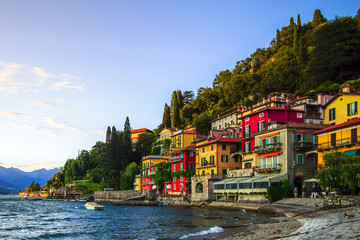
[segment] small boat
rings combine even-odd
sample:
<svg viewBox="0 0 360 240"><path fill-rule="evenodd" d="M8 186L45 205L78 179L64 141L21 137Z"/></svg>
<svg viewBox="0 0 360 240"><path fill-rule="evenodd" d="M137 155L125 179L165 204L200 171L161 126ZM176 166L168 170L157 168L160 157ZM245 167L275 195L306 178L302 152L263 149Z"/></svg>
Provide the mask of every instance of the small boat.
<svg viewBox="0 0 360 240"><path fill-rule="evenodd" d="M165 206L170 205L170 202L160 201L158 201L158 205L161 206Z"/></svg>
<svg viewBox="0 0 360 240"><path fill-rule="evenodd" d="M98 204L94 202L88 202L84 205L86 209L91 210L104 210L104 206Z"/></svg>

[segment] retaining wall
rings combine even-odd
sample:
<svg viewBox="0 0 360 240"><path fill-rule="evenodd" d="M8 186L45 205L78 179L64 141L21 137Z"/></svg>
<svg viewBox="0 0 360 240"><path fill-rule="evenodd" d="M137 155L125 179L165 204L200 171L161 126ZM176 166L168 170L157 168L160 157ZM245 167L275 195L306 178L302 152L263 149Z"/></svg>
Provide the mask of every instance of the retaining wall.
<svg viewBox="0 0 360 240"><path fill-rule="evenodd" d="M326 196L325 198L324 196L323 202L324 208L331 208L344 207L348 207L352 206L359 205L360 196Z"/></svg>

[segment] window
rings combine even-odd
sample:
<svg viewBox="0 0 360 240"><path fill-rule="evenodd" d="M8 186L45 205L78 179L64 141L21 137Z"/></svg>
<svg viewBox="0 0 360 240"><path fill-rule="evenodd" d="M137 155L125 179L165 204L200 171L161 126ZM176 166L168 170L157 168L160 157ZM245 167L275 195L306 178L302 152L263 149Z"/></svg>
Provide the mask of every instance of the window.
<svg viewBox="0 0 360 240"><path fill-rule="evenodd" d="M332 147L336 147L336 133L332 133L334 134L331 134L331 145Z"/></svg>
<svg viewBox="0 0 360 240"><path fill-rule="evenodd" d="M219 130L221 130L221 125L219 125Z"/></svg>
<svg viewBox="0 0 360 240"><path fill-rule="evenodd" d="M226 184L226 189L237 189L237 183L229 183L231 184Z"/></svg>
<svg viewBox="0 0 360 240"><path fill-rule="evenodd" d="M263 117L264 116L264 112L260 113L259 112L259 117Z"/></svg>
<svg viewBox="0 0 360 240"><path fill-rule="evenodd" d="M202 183L197 183L196 186L196 193L203 193L203 187Z"/></svg>
<svg viewBox="0 0 360 240"><path fill-rule="evenodd" d="M264 169L265 169L267 164L265 163L267 162L266 158L262 158L261 163L261 168Z"/></svg>
<svg viewBox="0 0 360 240"><path fill-rule="evenodd" d="M176 190L176 184L173 185L173 190Z"/></svg>
<svg viewBox="0 0 360 240"><path fill-rule="evenodd" d="M352 144L356 144L357 142L357 128L353 128L355 129L351 129L351 142Z"/></svg>
<svg viewBox="0 0 360 240"><path fill-rule="evenodd" d="M262 121L258 122L258 132L259 132L265 129L265 121Z"/></svg>
<svg viewBox="0 0 360 240"><path fill-rule="evenodd" d="M211 169L211 175L212 175L216 174L214 173L214 169Z"/></svg>
<svg viewBox="0 0 360 240"><path fill-rule="evenodd" d="M249 163L245 163L244 167L245 169L249 169L253 166L250 166L253 164Z"/></svg>
<svg viewBox="0 0 360 240"><path fill-rule="evenodd" d="M212 155L214 156L210 156L210 165L215 165L215 162L214 157L216 156Z"/></svg>
<svg viewBox="0 0 360 240"><path fill-rule="evenodd" d="M329 109L329 121L335 120L336 119L335 112L335 108L331 108L333 109Z"/></svg>
<svg viewBox="0 0 360 240"><path fill-rule="evenodd" d="M227 174L227 169L223 169L222 174L225 175Z"/></svg>
<svg viewBox="0 0 360 240"><path fill-rule="evenodd" d="M273 168L278 169L278 156L273 156L272 159Z"/></svg>
<svg viewBox="0 0 360 240"><path fill-rule="evenodd" d="M183 171L184 169L182 161L180 164L180 171Z"/></svg>
<svg viewBox="0 0 360 240"><path fill-rule="evenodd" d="M183 159L184 157L184 152L181 152L180 154L180 158Z"/></svg>
<svg viewBox="0 0 360 240"><path fill-rule="evenodd" d="M297 154L297 164L299 165L303 165L304 163L304 158L303 154Z"/></svg>
<svg viewBox="0 0 360 240"><path fill-rule="evenodd" d="M234 122L235 121L231 120L231 124L234 124Z"/></svg>
<svg viewBox="0 0 360 240"><path fill-rule="evenodd" d="M212 152L214 150L214 146L212 144L211 149Z"/></svg>
<svg viewBox="0 0 360 240"><path fill-rule="evenodd" d="M246 125L244 128L244 138L246 138L250 137L250 125Z"/></svg>
<svg viewBox="0 0 360 240"><path fill-rule="evenodd" d="M194 151L190 151L189 155L190 153L190 156L195 156L195 152Z"/></svg>
<svg viewBox="0 0 360 240"><path fill-rule="evenodd" d="M182 176L180 176L180 180L181 182L184 181L184 177Z"/></svg>
<svg viewBox="0 0 360 240"><path fill-rule="evenodd" d="M202 171L202 175L204 176L205 175L205 171Z"/></svg>
<svg viewBox="0 0 360 240"><path fill-rule="evenodd" d="M352 102L354 103L347 104L347 115L350 116L354 115L358 113L358 108L357 104L358 106L357 102Z"/></svg>
<svg viewBox="0 0 360 240"><path fill-rule="evenodd" d="M302 113L297 113L297 118L302 118L303 114L302 116Z"/></svg>
<svg viewBox="0 0 360 240"><path fill-rule="evenodd" d="M222 145L222 150L226 150L226 145Z"/></svg>
<svg viewBox="0 0 360 240"><path fill-rule="evenodd" d="M225 123L225 129L227 127L227 123Z"/></svg>
<svg viewBox="0 0 360 240"><path fill-rule="evenodd" d="M215 190L219 190L224 189L224 184L214 184L214 188Z"/></svg>
<svg viewBox="0 0 360 240"><path fill-rule="evenodd" d="M177 180L177 178L175 177L173 177L173 182L176 182Z"/></svg>
<svg viewBox="0 0 360 240"><path fill-rule="evenodd" d="M173 172L176 172L177 171L176 166L176 164L173 164Z"/></svg>
<svg viewBox="0 0 360 240"><path fill-rule="evenodd" d="M189 168L192 172L194 169L194 165L191 161L191 163L189 163Z"/></svg>
<svg viewBox="0 0 360 240"><path fill-rule="evenodd" d="M205 148L203 146L202 150L203 154L205 152Z"/></svg>
<svg viewBox="0 0 360 240"><path fill-rule="evenodd" d="M249 117L246 117L245 120L245 122L249 121Z"/></svg>
<svg viewBox="0 0 360 240"><path fill-rule="evenodd" d="M221 155L221 161L224 162L228 162L228 155Z"/></svg>
<svg viewBox="0 0 360 240"><path fill-rule="evenodd" d="M245 152L250 152L251 151L250 148L250 142L246 142L244 145Z"/></svg>

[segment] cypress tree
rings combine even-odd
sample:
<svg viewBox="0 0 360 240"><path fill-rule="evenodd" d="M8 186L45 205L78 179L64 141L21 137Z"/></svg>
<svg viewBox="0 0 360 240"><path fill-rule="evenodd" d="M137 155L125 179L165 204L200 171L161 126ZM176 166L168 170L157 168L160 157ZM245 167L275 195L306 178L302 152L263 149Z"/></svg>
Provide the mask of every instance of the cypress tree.
<svg viewBox="0 0 360 240"><path fill-rule="evenodd" d="M164 108L164 109L162 122L163 126L167 127L171 127L171 121L170 112L170 108L167 104L166 102Z"/></svg>
<svg viewBox="0 0 360 240"><path fill-rule="evenodd" d="M297 59L298 61L298 65L301 65L305 63L305 59L306 57L305 53L304 44L302 40L301 35L299 38L298 51L298 55Z"/></svg>
<svg viewBox="0 0 360 240"><path fill-rule="evenodd" d="M177 91L173 91L171 105L171 126L174 128L178 128L180 125L180 113L179 102L178 95Z"/></svg>
<svg viewBox="0 0 360 240"><path fill-rule="evenodd" d="M279 30L280 29L277 29L276 38L276 46L279 48L281 44L281 35L279 34L281 34Z"/></svg>
<svg viewBox="0 0 360 240"><path fill-rule="evenodd" d="M297 25L299 30L300 29L302 25L301 24L300 14L298 14L297 21Z"/></svg>
<svg viewBox="0 0 360 240"><path fill-rule="evenodd" d="M311 25L314 27L316 27L321 24L325 22L325 20L320 10L318 9L316 9L314 13L313 18Z"/></svg>
<svg viewBox="0 0 360 240"><path fill-rule="evenodd" d="M293 27L293 51L295 57L296 55L296 58L298 54L299 42L299 37L298 26L294 24Z"/></svg>
<svg viewBox="0 0 360 240"><path fill-rule="evenodd" d="M110 126L107 127L106 138L106 143L109 143L111 140L111 130Z"/></svg>
<svg viewBox="0 0 360 240"><path fill-rule="evenodd" d="M127 116L126 119L124 126L123 139L123 156L124 166L125 166L130 163L131 159L132 149L131 132L131 128L130 124L129 119Z"/></svg>
<svg viewBox="0 0 360 240"><path fill-rule="evenodd" d="M120 141L117 132L116 128L114 126L112 127L111 136L110 148L109 150L111 161L111 165L110 167L115 170L116 170L117 173L119 173L121 168L121 150ZM109 168L108 170L110 170Z"/></svg>

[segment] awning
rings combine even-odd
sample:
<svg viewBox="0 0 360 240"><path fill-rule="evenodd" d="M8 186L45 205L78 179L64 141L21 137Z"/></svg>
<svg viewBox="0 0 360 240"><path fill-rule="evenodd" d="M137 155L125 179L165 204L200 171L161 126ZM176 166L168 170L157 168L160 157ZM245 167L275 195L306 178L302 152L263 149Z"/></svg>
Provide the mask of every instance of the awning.
<svg viewBox="0 0 360 240"><path fill-rule="evenodd" d="M343 154L349 156L353 156L360 155L360 149L351 149L353 150L348 150L343 152Z"/></svg>
<svg viewBox="0 0 360 240"><path fill-rule="evenodd" d="M232 178L229 178L222 180L214 182L214 185L221 184L241 183L245 183L258 182L264 181L277 182L284 179L287 179L287 173L283 173L279 174L261 175L259 175L251 177Z"/></svg>
<svg viewBox="0 0 360 240"><path fill-rule="evenodd" d="M320 181L314 178L310 178L312 179L308 179L303 182L311 183L316 182L316 183Z"/></svg>
<svg viewBox="0 0 360 240"><path fill-rule="evenodd" d="M248 158L250 159L245 159L241 161L243 162L253 161L253 158Z"/></svg>
<svg viewBox="0 0 360 240"><path fill-rule="evenodd" d="M257 154L262 157L266 157L279 155L283 152L282 151L278 151L278 152L267 153L263 154Z"/></svg>

